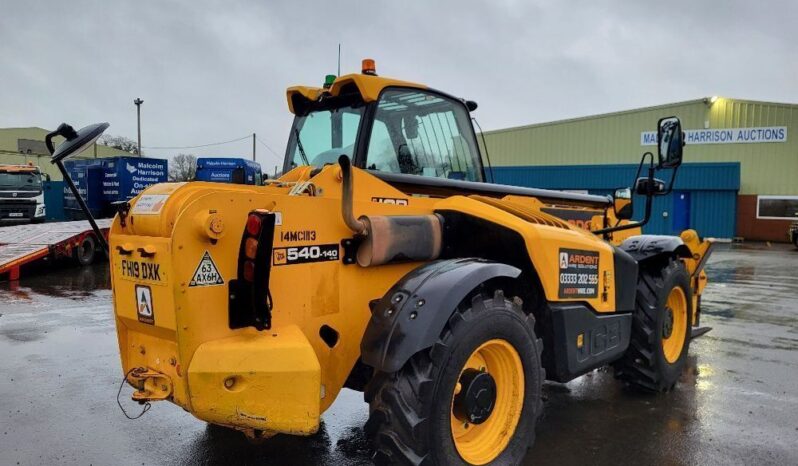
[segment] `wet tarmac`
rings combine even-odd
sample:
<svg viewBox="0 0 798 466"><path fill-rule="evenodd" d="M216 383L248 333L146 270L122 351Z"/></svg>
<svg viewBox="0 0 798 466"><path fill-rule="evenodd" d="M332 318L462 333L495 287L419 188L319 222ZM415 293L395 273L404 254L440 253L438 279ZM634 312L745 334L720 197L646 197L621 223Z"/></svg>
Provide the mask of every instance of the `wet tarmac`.
<svg viewBox="0 0 798 466"><path fill-rule="evenodd" d="M674 392L661 395L642 395L623 388L608 370L599 370L566 384L545 384L545 411L537 430L537 443L527 456L527 464L664 464L798 464L798 250L778 246L742 250L718 249L709 263L710 283L703 300L703 323L715 329L692 344L688 367ZM368 448L360 428L367 418L367 408L360 393L345 390L323 418L322 432L310 438L279 436L260 446L249 445L238 433L209 426L169 403L156 403L140 420L126 420L115 402L121 375L112 315L110 281L106 263L84 269L53 267L16 284L0 283L0 464L106 464L121 465L180 464L368 464ZM130 388L125 388L123 403L132 412L139 407L129 401Z"/></svg>

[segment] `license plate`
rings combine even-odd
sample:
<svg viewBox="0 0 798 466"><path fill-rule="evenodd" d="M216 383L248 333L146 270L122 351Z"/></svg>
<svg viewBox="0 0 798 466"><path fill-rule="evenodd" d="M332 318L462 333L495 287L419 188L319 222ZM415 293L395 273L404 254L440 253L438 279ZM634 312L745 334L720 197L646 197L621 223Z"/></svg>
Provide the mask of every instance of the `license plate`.
<svg viewBox="0 0 798 466"><path fill-rule="evenodd" d="M23 217L24 214L21 212L11 212L7 215L10 217Z"/></svg>

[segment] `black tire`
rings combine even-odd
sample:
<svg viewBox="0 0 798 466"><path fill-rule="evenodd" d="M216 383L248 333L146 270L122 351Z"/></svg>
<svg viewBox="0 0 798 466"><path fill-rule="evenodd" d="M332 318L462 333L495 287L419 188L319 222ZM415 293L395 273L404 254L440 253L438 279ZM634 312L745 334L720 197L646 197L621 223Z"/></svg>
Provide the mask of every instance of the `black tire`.
<svg viewBox="0 0 798 466"><path fill-rule="evenodd" d="M376 373L366 388L365 399L370 405L370 416L364 430L373 443L375 464L407 464L412 465L467 464L459 454L452 433L451 418L454 388L470 355L485 342L500 339L510 344L520 357L524 381L524 397L515 432L504 449L490 464L517 464L521 462L528 448L534 443L535 427L542 408L541 387L545 374L541 366L542 341L536 337L534 330L534 317L523 313L519 300L508 301L501 291L496 291L492 299L481 293L466 301L452 314L437 343L432 348L416 353L397 373Z"/></svg>
<svg viewBox="0 0 798 466"><path fill-rule="evenodd" d="M78 247L76 247L74 251L75 259L79 265L84 266L90 265L94 262L96 255L96 241L92 235L87 235Z"/></svg>
<svg viewBox="0 0 798 466"><path fill-rule="evenodd" d="M688 274L682 262L674 259L670 259L663 264L644 264L641 268L638 281L635 311L632 326L630 346L620 360L614 364L616 377L636 387L646 391L663 392L673 388L683 370L690 344L692 313L692 298ZM670 363L666 358L662 343L669 314L666 304L669 295L675 287L680 287L686 298L686 321L684 341L678 358Z"/></svg>

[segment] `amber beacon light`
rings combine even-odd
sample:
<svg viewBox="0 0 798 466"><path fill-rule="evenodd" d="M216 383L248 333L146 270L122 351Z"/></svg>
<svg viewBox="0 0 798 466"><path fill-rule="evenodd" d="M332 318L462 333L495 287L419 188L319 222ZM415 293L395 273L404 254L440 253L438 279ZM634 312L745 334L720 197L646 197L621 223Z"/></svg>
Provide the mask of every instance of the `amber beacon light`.
<svg viewBox="0 0 798 466"><path fill-rule="evenodd" d="M374 59L367 58L362 60L362 74L371 75L376 76L376 65Z"/></svg>

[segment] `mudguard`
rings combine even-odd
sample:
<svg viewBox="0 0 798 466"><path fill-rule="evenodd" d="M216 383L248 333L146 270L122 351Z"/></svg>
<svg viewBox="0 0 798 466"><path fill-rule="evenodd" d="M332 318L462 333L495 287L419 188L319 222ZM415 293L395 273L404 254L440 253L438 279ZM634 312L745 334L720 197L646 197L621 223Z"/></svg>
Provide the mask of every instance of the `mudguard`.
<svg viewBox="0 0 798 466"><path fill-rule="evenodd" d="M667 255L676 255L677 257L690 258L692 257L691 251L679 236L655 235L639 235L630 237L621 243L620 248L629 254L639 263L658 256Z"/></svg>
<svg viewBox="0 0 798 466"><path fill-rule="evenodd" d="M361 358L364 363L381 372L394 372L399 370L414 354L435 344L448 320L460 302L476 287L488 280L499 277L517 278L521 271L517 267L475 258L462 258L436 261L424 265L408 273L391 288L373 308L372 315L361 342Z"/></svg>

